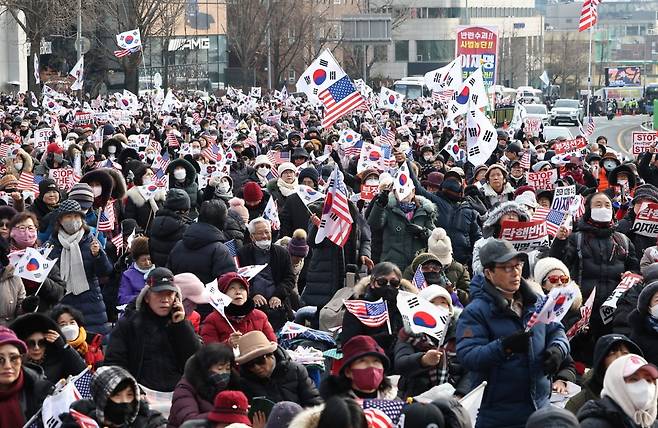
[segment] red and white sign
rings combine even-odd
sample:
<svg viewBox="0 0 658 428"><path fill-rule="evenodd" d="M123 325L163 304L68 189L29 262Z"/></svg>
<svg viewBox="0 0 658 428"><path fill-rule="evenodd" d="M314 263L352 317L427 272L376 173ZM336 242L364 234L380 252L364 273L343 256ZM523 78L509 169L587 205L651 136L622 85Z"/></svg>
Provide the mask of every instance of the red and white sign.
<svg viewBox="0 0 658 428"><path fill-rule="evenodd" d="M546 248L549 244L548 232L545 221L539 220L535 220L528 222L503 221L501 225L501 230L499 238L505 240L510 241L516 250L525 252L541 248Z"/></svg>
<svg viewBox="0 0 658 428"><path fill-rule="evenodd" d="M607 324L613 319L619 298L628 290L643 280L642 275L631 273L630 272L623 275L622 279L611 295L604 301L599 310L603 324Z"/></svg>
<svg viewBox="0 0 658 428"><path fill-rule="evenodd" d="M44 150L46 147L53 132L52 128L42 128L34 131L33 137L35 142L34 147L35 151Z"/></svg>
<svg viewBox="0 0 658 428"><path fill-rule="evenodd" d="M363 184L362 186L361 184L360 198L365 201L368 202L372 201L374 199L378 192L378 185L369 185Z"/></svg>
<svg viewBox="0 0 658 428"><path fill-rule="evenodd" d="M554 185L558 177L557 169L552 169L547 171L529 172L526 173L526 180L528 185L534 187L535 189L550 190L554 189Z"/></svg>
<svg viewBox="0 0 658 428"><path fill-rule="evenodd" d="M553 149L557 155L567 154L570 153L575 154L582 151L586 148L587 144L587 139L581 136L579 136L572 140L558 141L553 145Z"/></svg>
<svg viewBox="0 0 658 428"><path fill-rule="evenodd" d="M538 136L541 130L542 122L540 118L532 117L526 117L524 121L525 127L524 125L524 130L526 133L530 133L534 136Z"/></svg>
<svg viewBox="0 0 658 428"><path fill-rule="evenodd" d="M485 86L489 87L495 84L497 64L498 42L498 29L494 26L457 26L455 57L462 57L462 76L464 80L479 67L482 66L483 78Z"/></svg>
<svg viewBox="0 0 658 428"><path fill-rule="evenodd" d="M655 145L658 140L658 134L651 132L632 132L632 154L637 155L646 152L650 152L655 151Z"/></svg>
<svg viewBox="0 0 658 428"><path fill-rule="evenodd" d="M64 168L50 169L49 173L49 177L55 181L57 185L57 187L66 191L69 191L71 187L79 181L80 177L76 175L74 169L69 167L70 168Z"/></svg>
<svg viewBox="0 0 658 428"><path fill-rule="evenodd" d="M643 203L639 213L636 217L633 227L633 232L640 235L652 238L656 238L658 235L658 203Z"/></svg>

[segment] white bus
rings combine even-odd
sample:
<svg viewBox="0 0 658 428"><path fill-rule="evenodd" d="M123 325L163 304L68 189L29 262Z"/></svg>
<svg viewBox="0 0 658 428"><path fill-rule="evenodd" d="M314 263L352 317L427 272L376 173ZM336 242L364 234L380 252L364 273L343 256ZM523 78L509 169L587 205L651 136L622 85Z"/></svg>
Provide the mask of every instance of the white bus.
<svg viewBox="0 0 658 428"><path fill-rule="evenodd" d="M398 81L394 82L392 89L397 92L405 96L405 99L417 99L417 98L430 96L431 94L424 82L424 77L420 76L415 77L406 77Z"/></svg>

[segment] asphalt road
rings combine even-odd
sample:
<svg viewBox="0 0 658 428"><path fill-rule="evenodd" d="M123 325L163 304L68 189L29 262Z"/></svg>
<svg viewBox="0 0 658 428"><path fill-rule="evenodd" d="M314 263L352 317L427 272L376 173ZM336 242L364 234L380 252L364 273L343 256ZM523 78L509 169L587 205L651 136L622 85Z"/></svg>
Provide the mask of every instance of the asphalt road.
<svg viewBox="0 0 658 428"><path fill-rule="evenodd" d="M625 116L617 116L610 120L605 117L594 117L595 128L594 135L588 140L593 141L599 136L602 135L606 137L608 141L608 145L617 151L621 151L625 155L630 156L632 141L632 132L644 132L639 125L652 119L647 115L641 115L631 116L627 115ZM579 135L578 127L569 126L573 135Z"/></svg>

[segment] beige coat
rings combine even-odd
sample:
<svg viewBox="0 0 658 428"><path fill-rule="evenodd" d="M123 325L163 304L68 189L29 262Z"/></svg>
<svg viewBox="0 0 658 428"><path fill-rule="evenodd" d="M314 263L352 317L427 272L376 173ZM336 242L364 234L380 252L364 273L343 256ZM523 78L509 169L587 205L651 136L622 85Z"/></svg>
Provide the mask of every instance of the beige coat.
<svg viewBox="0 0 658 428"><path fill-rule="evenodd" d="M14 265L9 265L0 275L0 325L6 325L18 316L21 312L21 302L25 299L26 295L25 289L22 281L20 277L14 275Z"/></svg>

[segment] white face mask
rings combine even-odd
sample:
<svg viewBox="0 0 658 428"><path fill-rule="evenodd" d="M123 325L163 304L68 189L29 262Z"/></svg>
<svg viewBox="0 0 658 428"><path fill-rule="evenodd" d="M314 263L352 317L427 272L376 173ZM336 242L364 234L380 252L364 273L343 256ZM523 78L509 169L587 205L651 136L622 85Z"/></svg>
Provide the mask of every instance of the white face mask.
<svg viewBox="0 0 658 428"><path fill-rule="evenodd" d="M545 153L537 153L537 159L540 160L544 160Z"/></svg>
<svg viewBox="0 0 658 428"><path fill-rule="evenodd" d="M142 180L143 185L148 185L152 183L152 181L151 176L144 176Z"/></svg>
<svg viewBox="0 0 658 428"><path fill-rule="evenodd" d="M93 157L95 156L95 152L93 151L86 151L85 154L86 157L91 158L89 157Z"/></svg>
<svg viewBox="0 0 658 428"><path fill-rule="evenodd" d="M610 222L612 218L613 213L612 208L608 208L602 207L604 208L591 208L591 219L594 221L603 223Z"/></svg>
<svg viewBox="0 0 658 428"><path fill-rule="evenodd" d="M265 177L271 170L270 168L266 167L260 167L257 169L258 175Z"/></svg>
<svg viewBox="0 0 658 428"><path fill-rule="evenodd" d="M644 379L641 379L635 382L625 384L626 390L630 400L636 410L643 410L648 408L655 399L656 391L656 385Z"/></svg>
<svg viewBox="0 0 658 428"><path fill-rule="evenodd" d="M425 161L430 161L432 160L432 156L431 154L429 155L424 155L423 157Z"/></svg>
<svg viewBox="0 0 658 428"><path fill-rule="evenodd" d="M102 187L100 186L92 186L92 191L94 195L94 197L99 197L102 193Z"/></svg>
<svg viewBox="0 0 658 428"><path fill-rule="evenodd" d="M658 320L658 304L649 308L649 312L650 314L653 318Z"/></svg>
<svg viewBox="0 0 658 428"><path fill-rule="evenodd" d="M264 250L268 250L270 248L271 244L271 240L259 240L261 241L256 241L254 242L257 247Z"/></svg>
<svg viewBox="0 0 658 428"><path fill-rule="evenodd" d="M108 145L107 150L109 154L113 154L116 153L117 149L116 146L109 146Z"/></svg>
<svg viewBox="0 0 658 428"><path fill-rule="evenodd" d="M61 331L65 339L70 342L70 341L74 341L78 337L79 333L79 328L77 324L70 324L61 327Z"/></svg>
<svg viewBox="0 0 658 428"><path fill-rule="evenodd" d="M228 193L230 189L230 187L229 183L225 181L221 181L218 186L219 191L222 193Z"/></svg>
<svg viewBox="0 0 658 428"><path fill-rule="evenodd" d="M176 180L184 180L186 177L186 173L185 169L180 168L175 170L174 170L173 174Z"/></svg>
<svg viewBox="0 0 658 428"><path fill-rule="evenodd" d="M191 150L191 154L193 155L197 155L201 153L201 149L197 148L192 148Z"/></svg>
<svg viewBox="0 0 658 428"><path fill-rule="evenodd" d="M19 171L22 170L23 166L23 163L17 162L15 162L14 165L15 169Z"/></svg>
<svg viewBox="0 0 658 428"><path fill-rule="evenodd" d="M378 185L379 184L379 180L377 179L370 178L365 181L365 185L370 185L370 186L374 185Z"/></svg>

